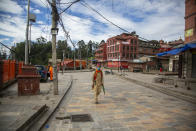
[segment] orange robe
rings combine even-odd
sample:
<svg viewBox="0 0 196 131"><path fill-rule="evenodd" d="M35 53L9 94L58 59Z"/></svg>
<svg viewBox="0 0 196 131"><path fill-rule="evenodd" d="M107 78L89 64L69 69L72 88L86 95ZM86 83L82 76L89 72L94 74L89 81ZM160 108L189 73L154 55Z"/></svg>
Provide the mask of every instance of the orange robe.
<svg viewBox="0 0 196 131"><path fill-rule="evenodd" d="M50 80L53 80L53 69L51 65L49 68L50 78Z"/></svg>
<svg viewBox="0 0 196 131"><path fill-rule="evenodd" d="M101 70L96 70L93 76L93 87L95 94L94 96L95 102L98 102L98 97L101 92L101 87L103 84L103 74Z"/></svg>

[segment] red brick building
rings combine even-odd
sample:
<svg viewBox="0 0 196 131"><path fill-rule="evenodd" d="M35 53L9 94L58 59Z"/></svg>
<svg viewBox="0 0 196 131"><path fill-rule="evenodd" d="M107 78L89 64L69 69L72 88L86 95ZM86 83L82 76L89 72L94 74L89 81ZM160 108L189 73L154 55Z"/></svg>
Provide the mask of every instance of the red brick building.
<svg viewBox="0 0 196 131"><path fill-rule="evenodd" d="M170 45L162 40L159 41L160 45L159 52L163 52L171 50L172 48Z"/></svg>
<svg viewBox="0 0 196 131"><path fill-rule="evenodd" d="M151 41L147 42L148 41L139 40L138 54L138 58L145 56L154 56L161 51L158 50L160 49L160 45L158 41L157 42L153 41L155 42Z"/></svg>
<svg viewBox="0 0 196 131"><path fill-rule="evenodd" d="M121 33L123 34L112 37L107 40L107 66L110 67L115 68L119 68L121 65L124 68L128 68L128 62L138 57L138 36L136 36L131 34L125 33Z"/></svg>
<svg viewBox="0 0 196 131"><path fill-rule="evenodd" d="M196 41L196 0L185 0L185 18L184 16L185 20L185 43L188 43Z"/></svg>
<svg viewBox="0 0 196 131"><path fill-rule="evenodd" d="M102 41L99 46L95 53L95 58L97 61L99 63L103 66L105 66L107 60L106 47L106 43L103 41Z"/></svg>
<svg viewBox="0 0 196 131"><path fill-rule="evenodd" d="M184 43L184 42L181 38L178 40L168 42L168 45L173 48L174 47L179 45L183 45Z"/></svg>
<svg viewBox="0 0 196 131"><path fill-rule="evenodd" d="M196 44L196 0L185 0L185 33L185 44L194 43ZM181 57L180 60L182 64L180 68L181 68L182 77L191 78L196 78L196 49L194 48L189 50L188 50L183 54L179 57Z"/></svg>

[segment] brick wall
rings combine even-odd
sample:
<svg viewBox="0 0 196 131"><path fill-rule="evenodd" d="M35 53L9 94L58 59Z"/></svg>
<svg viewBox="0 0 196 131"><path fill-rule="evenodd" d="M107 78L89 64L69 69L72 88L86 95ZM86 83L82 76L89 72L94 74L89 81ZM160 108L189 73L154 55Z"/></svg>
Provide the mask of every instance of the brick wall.
<svg viewBox="0 0 196 131"><path fill-rule="evenodd" d="M193 29L193 35L191 36L185 36L185 43L187 43L191 42L196 41L196 1L194 0L186 0L185 3L185 33L186 35L186 31L192 29Z"/></svg>

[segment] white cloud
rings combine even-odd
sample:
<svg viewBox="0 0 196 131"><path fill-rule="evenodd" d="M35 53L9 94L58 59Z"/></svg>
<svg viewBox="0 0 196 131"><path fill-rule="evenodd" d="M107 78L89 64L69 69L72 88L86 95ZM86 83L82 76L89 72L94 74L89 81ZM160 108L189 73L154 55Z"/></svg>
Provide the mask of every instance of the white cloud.
<svg viewBox="0 0 196 131"><path fill-rule="evenodd" d="M1 38L0 40L1 42L6 41L10 40L8 39L10 38Z"/></svg>
<svg viewBox="0 0 196 131"><path fill-rule="evenodd" d="M139 36L143 37L147 39L154 39L158 40L162 39L167 40L174 40L184 36L184 0L178 1L180 0L130 0L132 1L123 0L113 1L113 9L111 1L106 0L94 1L90 0L86 0L91 6L97 10L107 18L114 23L127 30L131 32L135 30ZM102 40L106 40L110 37L117 35L123 32L123 31L112 25L98 15L92 11L84 7L80 4L76 2L67 12L75 15L69 15L63 14L63 21L65 25L66 30L70 31L70 35L74 41L85 40L83 41L87 42L91 40L99 42ZM26 20L20 16L13 16L0 14L1 19L0 24L0 35L2 35L14 38L14 41L25 41ZM37 37L43 36L50 40L51 38L50 32L51 26L41 25L32 25L32 40L36 40ZM47 4L46 0L31 0L35 4L45 8L45 6L42 2ZM59 26L60 30L58 35L58 39L65 39L64 33ZM48 19L48 15L44 14L47 19L42 19L37 21L38 24L45 24ZM31 10L38 13L37 16L39 15L43 8L35 9L35 5ZM66 5L62 5L62 10L68 6ZM60 2L67 2L67 0L63 0L65 1Z"/></svg>
<svg viewBox="0 0 196 131"><path fill-rule="evenodd" d="M38 5L38 6L46 8L47 3L48 4L46 0L32 0L32 2Z"/></svg>
<svg viewBox="0 0 196 131"><path fill-rule="evenodd" d="M10 17L9 15L5 17L3 17L3 21L0 21L0 35L1 35L13 38L14 43L15 42L18 42L25 41L26 24L26 20L18 16ZM32 29L32 33L30 34L32 34L31 38L34 42L36 39L37 38L41 36L45 36L43 37L47 36L48 32L43 32L44 29L48 27L44 25L36 26L33 25L31 29Z"/></svg>
<svg viewBox="0 0 196 131"><path fill-rule="evenodd" d="M42 21L38 21L35 23L40 24L44 24L44 22Z"/></svg>
<svg viewBox="0 0 196 131"><path fill-rule="evenodd" d="M107 0L104 0L100 1L87 1L90 5L114 23L127 30L131 32L131 31L135 30L139 35L139 36L144 37L148 39L154 39L158 40L162 39L171 40L178 39L180 36L183 37L184 31L184 0L180 1L172 0L174 1L166 0L151 0L153 1L145 0L136 0L126 1L122 0L118 1L114 1L113 6L113 10L111 6L113 4ZM98 21L102 22L103 23L107 23L108 27L109 28L103 28L103 30L110 30L110 34L111 33L117 34L116 33L111 31L117 31L113 28L117 28L110 24L98 15L92 11L84 7L79 4L77 4L71 7L72 12L82 13L84 15L91 16ZM137 22L136 18L141 18L141 21Z"/></svg>
<svg viewBox="0 0 196 131"><path fill-rule="evenodd" d="M0 3L0 11L5 12L16 14L21 14L23 12L23 8L21 7L19 7L21 6L17 4L17 2L10 0L1 0Z"/></svg>
<svg viewBox="0 0 196 131"><path fill-rule="evenodd" d="M36 9L32 11L35 13L38 14L40 13L40 10L38 9Z"/></svg>

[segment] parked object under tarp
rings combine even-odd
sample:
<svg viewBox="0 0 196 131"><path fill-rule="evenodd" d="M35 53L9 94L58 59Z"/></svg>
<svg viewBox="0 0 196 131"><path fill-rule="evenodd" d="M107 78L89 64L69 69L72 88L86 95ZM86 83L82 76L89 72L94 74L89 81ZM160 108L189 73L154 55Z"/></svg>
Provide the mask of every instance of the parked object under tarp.
<svg viewBox="0 0 196 131"><path fill-rule="evenodd" d="M189 49L196 48L196 43L190 43L192 44L187 44L179 48L178 48L168 51L156 54L158 56L165 56L176 55Z"/></svg>

